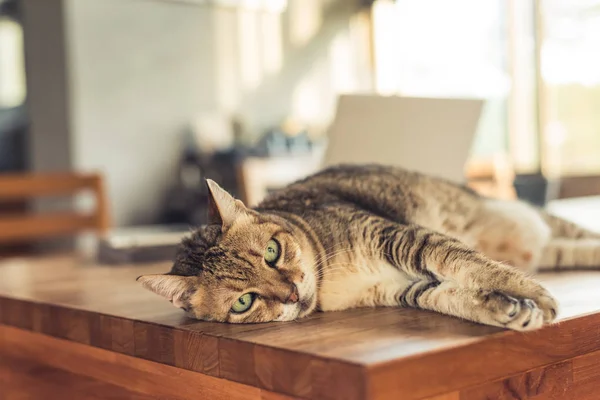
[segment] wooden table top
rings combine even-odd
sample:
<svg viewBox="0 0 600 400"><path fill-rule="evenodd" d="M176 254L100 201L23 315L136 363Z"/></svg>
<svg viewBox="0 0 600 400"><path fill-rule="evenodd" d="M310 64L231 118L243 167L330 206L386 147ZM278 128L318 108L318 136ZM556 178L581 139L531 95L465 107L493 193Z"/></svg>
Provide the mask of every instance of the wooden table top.
<svg viewBox="0 0 600 400"><path fill-rule="evenodd" d="M4 260L0 262L0 323L14 326L171 365L301 398L422 398L529 370L561 360L600 349L600 272L580 272L540 275L541 279L561 303L560 322L537 331L521 333L483 326L430 312L397 308L352 310L343 312L319 313L299 321L249 325L234 325L191 320L163 299L143 289L134 279L141 274L167 272L169 263L114 268L90 265L67 255L48 258Z"/></svg>

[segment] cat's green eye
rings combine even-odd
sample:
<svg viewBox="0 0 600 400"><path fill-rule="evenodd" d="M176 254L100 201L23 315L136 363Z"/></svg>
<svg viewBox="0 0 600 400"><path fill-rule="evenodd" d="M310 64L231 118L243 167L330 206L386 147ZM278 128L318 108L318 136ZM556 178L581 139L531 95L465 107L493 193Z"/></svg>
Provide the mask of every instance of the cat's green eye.
<svg viewBox="0 0 600 400"><path fill-rule="evenodd" d="M252 305L254 301L255 297L252 293L247 293L238 298L238 299L233 305L231 309L232 312L239 313L243 313L247 311Z"/></svg>
<svg viewBox="0 0 600 400"><path fill-rule="evenodd" d="M272 239L267 242L267 245L265 249L264 258L267 263L272 266L276 263L280 256L280 246L279 244L276 240Z"/></svg>

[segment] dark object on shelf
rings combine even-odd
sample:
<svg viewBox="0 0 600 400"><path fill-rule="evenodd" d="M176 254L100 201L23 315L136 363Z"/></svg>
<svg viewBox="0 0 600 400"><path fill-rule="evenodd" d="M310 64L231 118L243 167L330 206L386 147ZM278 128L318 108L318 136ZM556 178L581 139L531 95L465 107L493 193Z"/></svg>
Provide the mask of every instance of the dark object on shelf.
<svg viewBox="0 0 600 400"><path fill-rule="evenodd" d="M307 131L303 131L292 137L288 138L288 151L296 155L303 155L307 154L311 152L313 148L313 143L309 136Z"/></svg>
<svg viewBox="0 0 600 400"><path fill-rule="evenodd" d="M196 226L206 223L208 194L205 180L209 178L214 180L226 190L236 197L240 197L240 191L236 167L240 156L236 149L209 154L203 153L197 147L194 141L188 136L179 167L176 183L167 193L161 223L174 224L181 223Z"/></svg>
<svg viewBox="0 0 600 400"><path fill-rule="evenodd" d="M252 150L252 155L262 157L274 157L290 155L304 155L310 153L313 149L313 143L309 136L307 131L304 130L293 134L289 134L279 129L272 129L263 136Z"/></svg>
<svg viewBox="0 0 600 400"><path fill-rule="evenodd" d="M540 173L533 174L517 174L513 184L518 198L537 206L544 207L548 201L552 200L556 197L554 192L559 183L553 180L549 180Z"/></svg>
<svg viewBox="0 0 600 400"><path fill-rule="evenodd" d="M287 154L287 137L282 131L275 129L269 131L263 136L252 150L255 155L262 157L266 157L281 156Z"/></svg>
<svg viewBox="0 0 600 400"><path fill-rule="evenodd" d="M25 147L25 143L27 131L27 119L24 105L15 108L5 109L0 109L0 172L9 172L24 171L26 168Z"/></svg>
<svg viewBox="0 0 600 400"><path fill-rule="evenodd" d="M18 0L0 0L0 15L7 18L14 19L20 22L21 13L19 7Z"/></svg>

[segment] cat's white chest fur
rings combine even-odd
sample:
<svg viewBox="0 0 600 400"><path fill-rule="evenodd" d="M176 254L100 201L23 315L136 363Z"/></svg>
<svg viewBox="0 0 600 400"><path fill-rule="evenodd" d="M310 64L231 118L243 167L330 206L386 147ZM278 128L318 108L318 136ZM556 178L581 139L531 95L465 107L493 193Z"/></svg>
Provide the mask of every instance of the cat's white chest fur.
<svg viewBox="0 0 600 400"><path fill-rule="evenodd" d="M319 291L319 308L324 311L335 311L360 306L367 306L372 305L372 298L379 297L379 304L397 305L397 296L410 282L409 277L397 268L384 261L369 260L360 258L351 263L333 263L324 272Z"/></svg>

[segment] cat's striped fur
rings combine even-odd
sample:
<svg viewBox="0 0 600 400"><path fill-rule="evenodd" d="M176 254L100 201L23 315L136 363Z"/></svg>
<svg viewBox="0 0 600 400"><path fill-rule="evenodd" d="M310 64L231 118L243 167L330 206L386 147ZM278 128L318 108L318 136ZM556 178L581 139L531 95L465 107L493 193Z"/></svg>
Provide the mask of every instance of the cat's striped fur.
<svg viewBox="0 0 600 400"><path fill-rule="evenodd" d="M529 275L538 268L557 269L600 266L600 236L521 202L506 202L484 198L467 188L450 182L397 168L370 165L333 167L291 185L270 195L254 209L247 208L213 183L209 185L212 193L215 224L199 229L183 241L171 272L166 275L146 276L139 278L146 287L164 296L199 319L233 322L259 322L300 318L316 310L329 311L355 307L394 306L422 308L486 324L520 330L535 329L555 319L558 308L557 302L547 290ZM266 265L262 257L264 247L272 237L281 243L282 256L275 269ZM256 301L246 313L231 313L231 304L246 292L256 293Z"/></svg>

